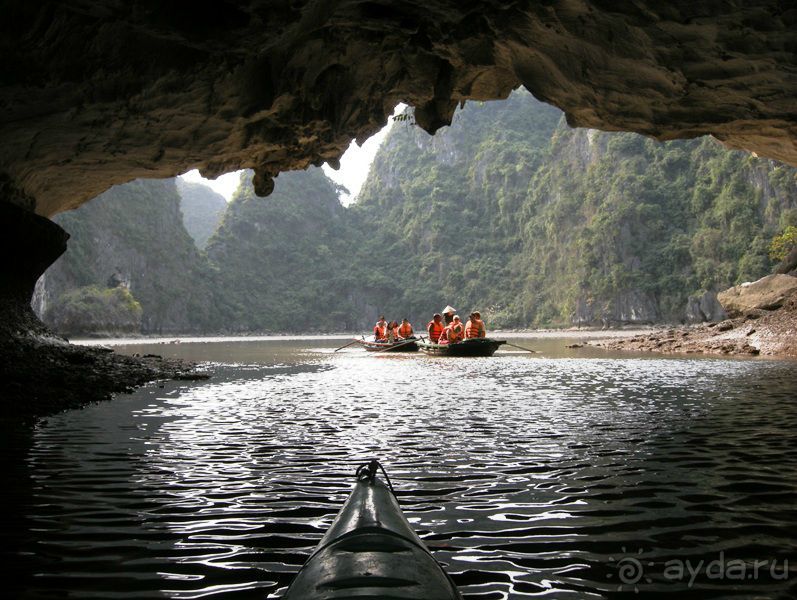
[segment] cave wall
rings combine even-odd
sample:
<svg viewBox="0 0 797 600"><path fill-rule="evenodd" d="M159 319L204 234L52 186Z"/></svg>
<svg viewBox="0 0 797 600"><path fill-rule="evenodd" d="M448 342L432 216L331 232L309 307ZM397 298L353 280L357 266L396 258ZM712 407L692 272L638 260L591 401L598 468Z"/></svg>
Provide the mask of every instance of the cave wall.
<svg viewBox="0 0 797 600"><path fill-rule="evenodd" d="M654 0L446 1L219 0L29 2L10 0L3 5L0 104L0 188L2 199L47 216L76 207L112 186L136 178L169 177L196 167L209 177L238 168L254 168L257 193L270 192L276 172L336 161L354 136L361 142L381 127L397 101L416 106L415 120L429 132L449 122L456 104L465 99L500 99L522 83L538 98L564 110L571 125L613 130L630 130L664 139L712 134L726 144L797 165L797 10L792 3L765 0L664 2Z"/></svg>
<svg viewBox="0 0 797 600"><path fill-rule="evenodd" d="M37 280L54 261L65 252L69 234L57 224L24 208L8 202L0 202L0 287L0 345L4 340L33 335L49 335L48 331L33 312L30 302ZM0 350L0 362L5 358Z"/></svg>

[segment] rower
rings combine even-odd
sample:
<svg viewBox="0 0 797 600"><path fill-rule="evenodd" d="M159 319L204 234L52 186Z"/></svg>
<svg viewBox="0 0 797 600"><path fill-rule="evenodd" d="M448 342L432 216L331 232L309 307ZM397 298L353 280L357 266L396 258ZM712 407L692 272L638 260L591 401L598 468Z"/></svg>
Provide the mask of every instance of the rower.
<svg viewBox="0 0 797 600"><path fill-rule="evenodd" d="M465 339L482 338L486 337L486 329L479 311L473 311L470 316L465 326Z"/></svg>
<svg viewBox="0 0 797 600"><path fill-rule="evenodd" d="M442 312L443 317L445 326L449 325L453 322L453 318L456 313L456 309L449 305L448 304Z"/></svg>
<svg viewBox="0 0 797 600"><path fill-rule="evenodd" d="M445 328L444 324L443 324L441 315L438 313L433 314L433 320L428 323L427 328L427 332L431 343L438 343L438 341Z"/></svg>
<svg viewBox="0 0 797 600"><path fill-rule="evenodd" d="M459 316L455 315L452 319L451 324L446 327L439 338L438 343L442 345L449 344L454 344L462 341L464 334L464 329Z"/></svg>
<svg viewBox="0 0 797 600"><path fill-rule="evenodd" d="M384 341L387 337L387 323L385 320L384 316L380 316L379 319L375 325L373 330L374 336L374 341Z"/></svg>
<svg viewBox="0 0 797 600"><path fill-rule="evenodd" d="M404 318L401 324L398 329L398 337L405 339L413 336L414 332L412 327L408 320L409 319Z"/></svg>

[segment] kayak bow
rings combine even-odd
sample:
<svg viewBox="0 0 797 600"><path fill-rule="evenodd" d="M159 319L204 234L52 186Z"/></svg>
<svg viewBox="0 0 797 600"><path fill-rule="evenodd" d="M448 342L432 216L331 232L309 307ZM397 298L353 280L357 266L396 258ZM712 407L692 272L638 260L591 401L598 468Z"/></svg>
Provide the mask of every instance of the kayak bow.
<svg viewBox="0 0 797 600"><path fill-rule="evenodd" d="M432 556L404 516L391 488L376 477L376 470L382 466L375 459L358 469L354 489L323 538L285 593L282 600L340 600L344 599L371 600L461 600L461 596L453 582Z"/></svg>

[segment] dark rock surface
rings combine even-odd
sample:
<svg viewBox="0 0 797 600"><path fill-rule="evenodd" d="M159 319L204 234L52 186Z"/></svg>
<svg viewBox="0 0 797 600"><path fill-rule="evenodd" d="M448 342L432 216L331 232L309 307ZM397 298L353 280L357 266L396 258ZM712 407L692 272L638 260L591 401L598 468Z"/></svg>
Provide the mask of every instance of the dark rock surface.
<svg viewBox="0 0 797 600"><path fill-rule="evenodd" d="M618 327L617 326L650 324L660 321L661 317L657 308L656 301L651 295L639 290L633 289L626 292L617 294L607 301L595 301L583 297L578 299L571 320L572 324L579 327L588 326Z"/></svg>
<svg viewBox="0 0 797 600"><path fill-rule="evenodd" d="M718 301L716 292L711 291L707 291L699 295L690 296L687 301L687 306L685 312L685 321L690 324L721 321L728 316L722 306Z"/></svg>
<svg viewBox="0 0 797 600"><path fill-rule="evenodd" d="M51 333L35 315L29 303L38 277L64 252L69 235L56 223L9 202L0 202L0 252L3 267L0 271L0 410L3 419L15 421L40 416L110 398L111 394L126 391L151 380L171 377L193 370L194 364L159 357L139 358L120 355L106 349L76 346Z"/></svg>
<svg viewBox="0 0 797 600"><path fill-rule="evenodd" d="M505 2L302 0L287 3L258 0L211 3L98 0L90 3L27 2L12 0L5 3L0 48L4 57L0 93L0 176L18 204L35 204L37 213L48 216L79 205L113 185L139 177L169 177L195 167L210 176L244 167L255 168L258 193L269 193L275 173L337 159L353 137L362 141L385 123L387 113L401 100L416 106L415 121L430 132L449 122L458 101L502 98L522 83L538 98L564 109L571 125L635 131L663 139L711 134L728 144L797 165L797 59L797 9L776 0L672 3L659 1L609 2L594 0Z"/></svg>
<svg viewBox="0 0 797 600"><path fill-rule="evenodd" d="M0 341L16 338L21 335L46 333L46 329L34 314L30 302L37 279L65 250L69 235L59 225L14 204L0 201L0 286Z"/></svg>
<svg viewBox="0 0 797 600"><path fill-rule="evenodd" d="M70 344L65 340L52 336L40 335L16 339L13 344L0 341L0 407L4 419L23 419L48 415L61 410L83 406L89 403L109 399L112 394L131 391L135 387L154 380L193 376L195 364L179 360L162 358L157 356L133 357L118 354L107 348L87 347Z"/></svg>

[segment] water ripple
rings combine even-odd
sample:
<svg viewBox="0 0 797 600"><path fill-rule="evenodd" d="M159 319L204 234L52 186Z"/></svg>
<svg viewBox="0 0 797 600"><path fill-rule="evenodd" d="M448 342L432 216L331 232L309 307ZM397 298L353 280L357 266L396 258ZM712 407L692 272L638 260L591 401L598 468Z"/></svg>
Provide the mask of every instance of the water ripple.
<svg viewBox="0 0 797 600"><path fill-rule="evenodd" d="M696 597L776 597L794 590L794 583L766 572L753 580L675 579L664 571L673 561L772 560L796 559L797 512L797 381L792 363L759 361L593 358L542 359L510 354L488 359L444 360L420 357L386 357L307 351L314 342L288 356L276 356L271 364L218 366L218 375L208 382L151 387L114 401L53 417L36 429L28 466L35 488L27 517L33 525L26 545L34 575L29 597L132 598L265 598L280 594L322 535L349 492L355 465L375 455L388 467L404 512L470 600L540 598L603 598L634 589ZM646 570L637 582L620 581L620 562L634 559Z"/></svg>

